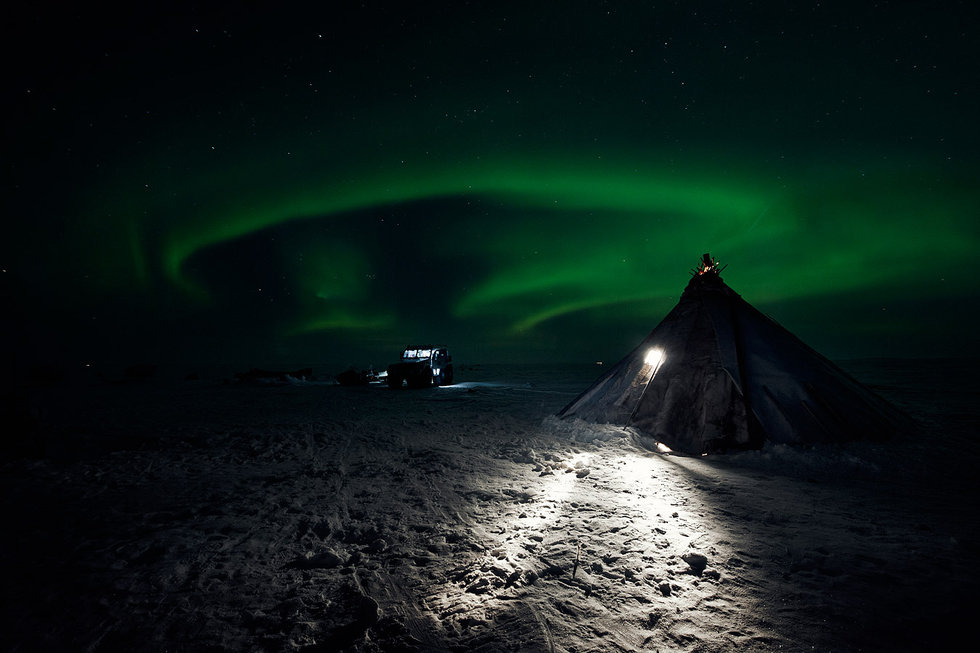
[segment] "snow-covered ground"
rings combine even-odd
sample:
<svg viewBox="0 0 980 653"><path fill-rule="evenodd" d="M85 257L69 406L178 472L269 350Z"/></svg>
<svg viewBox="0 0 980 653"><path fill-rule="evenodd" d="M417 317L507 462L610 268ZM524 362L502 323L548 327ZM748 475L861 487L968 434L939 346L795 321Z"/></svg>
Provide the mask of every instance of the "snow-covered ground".
<svg viewBox="0 0 980 653"><path fill-rule="evenodd" d="M654 453L633 432L551 417L601 371L592 367L525 370L491 366L458 370L455 387L415 391L341 387L318 381L269 386L227 384L216 378L180 382L156 378L127 384L63 383L32 398L42 420L46 456L2 461L3 650L88 651L637 651L866 651L933 650L973 634L978 574L978 389L970 363L868 360L847 367L918 420L918 439L799 450L781 447L730 456L696 458Z"/></svg>

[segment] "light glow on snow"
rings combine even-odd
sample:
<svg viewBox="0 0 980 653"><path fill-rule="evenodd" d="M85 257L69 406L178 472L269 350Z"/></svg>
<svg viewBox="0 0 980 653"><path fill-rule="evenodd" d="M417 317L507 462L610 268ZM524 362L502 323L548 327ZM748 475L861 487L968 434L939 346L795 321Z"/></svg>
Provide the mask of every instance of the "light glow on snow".
<svg viewBox="0 0 980 653"><path fill-rule="evenodd" d="M580 452L574 454L566 463L565 469L560 471L556 470L544 492L548 498L557 503L566 500L573 490L580 471L586 469L593 455L585 452Z"/></svg>
<svg viewBox="0 0 980 653"><path fill-rule="evenodd" d="M663 532L663 526L671 520L678 511L679 504L677 495L669 491L665 491L662 480L667 476L664 466L668 459L654 455L642 456L621 455L613 459L613 468L617 470L616 483L623 491L616 495L623 498L620 509L630 511L634 514L634 523L638 529L648 532L651 538L658 539L663 543L669 543L669 548L675 551L683 551L688 547L691 541L689 537L676 533L668 534ZM692 530L700 530L703 526L702 521L693 515L689 515Z"/></svg>

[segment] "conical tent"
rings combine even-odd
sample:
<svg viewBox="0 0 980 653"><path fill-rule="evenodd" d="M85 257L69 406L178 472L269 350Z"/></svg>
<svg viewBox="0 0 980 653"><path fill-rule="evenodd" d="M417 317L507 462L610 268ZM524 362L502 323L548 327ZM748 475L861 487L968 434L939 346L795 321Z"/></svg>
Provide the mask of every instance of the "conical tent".
<svg viewBox="0 0 980 653"><path fill-rule="evenodd" d="M766 441L798 444L887 437L900 429L904 419L897 410L773 320L748 304L722 280L717 262L706 253L676 306L640 344L558 414L563 417L576 417L587 421L626 425L650 436L675 451L694 454L761 447Z"/></svg>

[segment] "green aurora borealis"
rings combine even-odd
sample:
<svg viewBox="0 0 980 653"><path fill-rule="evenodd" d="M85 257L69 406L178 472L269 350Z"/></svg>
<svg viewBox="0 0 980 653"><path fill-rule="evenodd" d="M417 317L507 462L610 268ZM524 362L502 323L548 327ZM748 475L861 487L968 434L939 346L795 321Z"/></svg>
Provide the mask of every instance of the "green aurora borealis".
<svg viewBox="0 0 980 653"><path fill-rule="evenodd" d="M701 253L710 251L730 266L723 277L748 300L831 357L977 354L976 337L953 343L961 325L977 323L977 285L968 267L978 242L977 80L963 4L943 16L903 6L755 9L749 14L677 3L661 9L574 2L559 13L505 4L489 9L402 12L372 4L342 13L291 17L233 13L115 16L110 26L72 42L68 19L21 17L33 37L68 39L83 55L73 62L49 55L22 72L11 95L22 121L5 133L13 189L5 206L4 283L16 315L9 340L34 341L36 352L76 357L203 357L249 362L279 359L379 364L410 341L445 341L466 361L589 360L618 358L657 324L676 301ZM148 30L153 38L125 38L125 28Z"/></svg>

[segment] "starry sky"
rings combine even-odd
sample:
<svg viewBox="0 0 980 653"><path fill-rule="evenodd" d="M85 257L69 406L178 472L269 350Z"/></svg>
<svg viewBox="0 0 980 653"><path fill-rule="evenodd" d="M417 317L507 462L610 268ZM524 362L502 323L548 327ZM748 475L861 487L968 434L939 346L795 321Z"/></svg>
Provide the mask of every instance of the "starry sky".
<svg viewBox="0 0 980 653"><path fill-rule="evenodd" d="M618 360L674 306L701 254L709 251L729 266L722 276L743 297L829 357L977 355L978 285L970 263L980 240L977 24L972 3L862 2L498 2L438 3L350 2L335 11L302 3L179 3L106 10L41 3L9 11L4 34L3 228L0 267L9 314L3 338L15 356L70 361L323 361L337 365L384 365L407 343L444 343L465 363Z"/></svg>

